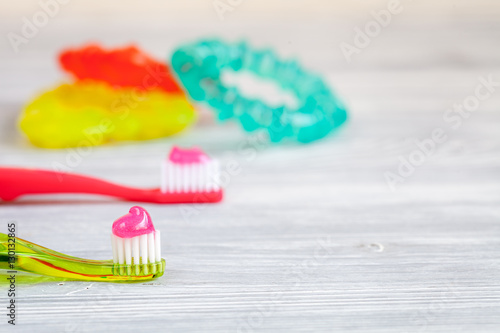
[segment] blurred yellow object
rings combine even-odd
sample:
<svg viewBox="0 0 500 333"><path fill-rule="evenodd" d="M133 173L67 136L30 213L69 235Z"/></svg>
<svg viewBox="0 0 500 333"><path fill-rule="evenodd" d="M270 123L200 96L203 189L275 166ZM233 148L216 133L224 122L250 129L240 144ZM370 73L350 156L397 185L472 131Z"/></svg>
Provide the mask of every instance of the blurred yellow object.
<svg viewBox="0 0 500 333"><path fill-rule="evenodd" d="M25 107L20 119L20 127L34 145L45 148L60 148L94 146L114 141L135 140L145 140L163 137L179 132L195 121L196 117L195 111L183 94L175 93L167 93L161 90L142 90L131 88L121 88L115 89L104 82L90 81L79 81L73 84L63 84L52 90L45 92Z"/></svg>

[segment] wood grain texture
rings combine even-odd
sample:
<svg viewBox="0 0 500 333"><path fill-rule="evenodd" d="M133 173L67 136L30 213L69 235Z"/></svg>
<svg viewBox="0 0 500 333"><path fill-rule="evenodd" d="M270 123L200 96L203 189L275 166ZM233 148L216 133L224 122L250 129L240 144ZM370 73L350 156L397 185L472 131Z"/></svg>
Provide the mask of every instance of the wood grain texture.
<svg viewBox="0 0 500 333"><path fill-rule="evenodd" d="M221 159L224 167L236 160L241 172L228 178L227 195L222 204L198 207L145 205L163 236L163 253L167 263L166 276L149 283L132 285L49 281L19 285L17 332L160 332L500 332L500 87L456 130L442 118L447 109L474 93L479 77L493 75L500 82L500 26L495 16L499 7L488 1L435 3L427 0L412 3L349 65L339 50L339 43L353 38L353 28L370 20L370 11L386 8L386 1L337 5L324 2L321 12L301 1L281 12L277 4L268 13L264 3L242 4L223 21L218 20L209 0L196 9L171 7L146 1L140 9L128 2L118 11L114 2L102 1L102 7L73 0L17 55L4 43L0 65L0 164L50 168L53 162L65 163L69 151L42 151L29 146L17 132L14 121L25 100L50 83L61 79L53 58L60 46L98 39L114 46L133 40L160 57L183 41L211 34L233 39L245 36L257 45L273 45L283 54L295 54L309 67L322 72L350 105L350 123L330 138L309 146L253 144L234 124L215 125L208 112L194 129L175 138L95 148L73 170L130 185L149 187L159 185L159 163L173 144L199 146ZM14 204L0 204L0 231L5 233L7 221L17 221L20 237L72 255L98 259L112 258L109 234L111 222L126 212L131 204L87 196L27 197ZM443 128L448 138L393 192L384 179L385 171L397 172L399 156L407 157L416 149L415 140L428 139L435 128ZM21 17L37 10L36 1L0 12L1 35L19 28ZM0 285L0 308L7 304L5 285ZM2 314L0 332L11 331Z"/></svg>

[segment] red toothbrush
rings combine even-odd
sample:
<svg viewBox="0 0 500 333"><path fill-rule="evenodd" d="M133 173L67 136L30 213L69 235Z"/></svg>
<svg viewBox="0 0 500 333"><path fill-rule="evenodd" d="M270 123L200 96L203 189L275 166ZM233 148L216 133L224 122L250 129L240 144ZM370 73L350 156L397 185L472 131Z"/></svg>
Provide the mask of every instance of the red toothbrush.
<svg viewBox="0 0 500 333"><path fill-rule="evenodd" d="M23 195L38 194L50 194L63 193L94 194L115 197L130 201L147 202L164 204L195 203L214 203L222 200L223 192L218 184L219 170L218 161L210 158L198 148L184 150L174 147L171 152L168 159L162 167L162 181L161 188L149 189L142 189L125 186L86 176L68 173L46 170L0 167L0 200L11 201Z"/></svg>

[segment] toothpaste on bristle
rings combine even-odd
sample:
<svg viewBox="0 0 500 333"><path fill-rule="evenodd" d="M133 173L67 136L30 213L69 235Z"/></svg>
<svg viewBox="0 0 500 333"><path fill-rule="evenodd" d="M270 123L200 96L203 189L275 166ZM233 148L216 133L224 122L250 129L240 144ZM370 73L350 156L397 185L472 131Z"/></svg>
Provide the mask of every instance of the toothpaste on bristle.
<svg viewBox="0 0 500 333"><path fill-rule="evenodd" d="M150 216L144 208L137 206L130 208L129 213L121 217L114 222L112 228L112 237L113 261L115 264L136 265L146 265L161 262L161 248L160 231L155 230Z"/></svg>
<svg viewBox="0 0 500 333"><path fill-rule="evenodd" d="M195 192L199 193L208 192L216 192L220 190L219 181L219 162L211 158L200 149L196 147L189 149L182 149L177 147L173 147L167 159L162 166L162 176L161 191L164 193L190 193Z"/></svg>

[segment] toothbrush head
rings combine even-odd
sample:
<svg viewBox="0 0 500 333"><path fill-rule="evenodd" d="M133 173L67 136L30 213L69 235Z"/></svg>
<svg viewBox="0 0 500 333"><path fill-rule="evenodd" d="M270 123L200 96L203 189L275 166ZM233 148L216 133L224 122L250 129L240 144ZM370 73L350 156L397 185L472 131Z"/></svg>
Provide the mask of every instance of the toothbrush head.
<svg viewBox="0 0 500 333"><path fill-rule="evenodd" d="M142 276L152 274L162 274L164 270L164 262L161 257L161 246L160 231L155 229L149 214L144 208L137 206L130 208L129 213L121 217L114 222L112 228L112 235L111 237L113 252L114 273L118 275L125 275Z"/></svg>
<svg viewBox="0 0 500 333"><path fill-rule="evenodd" d="M165 194L169 193L176 194L203 194L213 196L220 195L219 202L222 197L222 190L219 184L220 168L218 160L211 158L198 147L194 147L190 149L183 149L174 146L171 151L167 160L165 160L162 166L162 177L161 192Z"/></svg>

